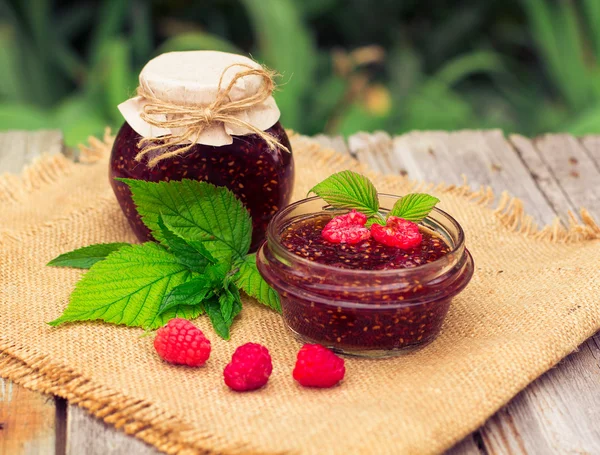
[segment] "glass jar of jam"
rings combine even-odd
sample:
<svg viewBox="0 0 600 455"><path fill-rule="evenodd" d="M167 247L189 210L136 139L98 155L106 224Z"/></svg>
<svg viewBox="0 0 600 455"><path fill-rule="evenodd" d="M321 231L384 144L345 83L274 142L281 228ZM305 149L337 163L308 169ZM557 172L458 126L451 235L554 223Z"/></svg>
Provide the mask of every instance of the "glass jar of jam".
<svg viewBox="0 0 600 455"><path fill-rule="evenodd" d="M128 186L115 180L115 177L138 179L154 182L188 179L200 180L228 188L248 207L253 223L252 250L256 249L264 238L267 225L276 212L289 203L294 180L294 167L290 143L285 131L278 120L280 113L271 94L274 87L270 72L257 63L244 56L214 51L168 52L148 62L140 74L140 85L137 96L118 106L126 121L115 138L110 159L110 180L118 201L137 237L142 241L152 240L150 232L142 222L136 210Z"/></svg>
<svg viewBox="0 0 600 455"><path fill-rule="evenodd" d="M128 186L114 177L140 179L154 182L187 179L200 180L229 188L246 206L251 214L253 225L252 250L256 249L265 236L267 225L275 213L289 203L294 180L294 168L292 154L280 149L271 150L262 139L254 135L234 137L232 144L218 147L197 144L182 155L164 160L153 167L147 167L147 157L141 162L136 162L135 157L139 152L138 143L141 138L126 121L116 136L110 159L109 179L120 205L138 239L143 242L152 239L149 230L142 222L137 212ZM266 131L291 151L291 146L283 127L278 122Z"/></svg>
<svg viewBox="0 0 600 455"><path fill-rule="evenodd" d="M314 197L292 204L275 216L267 230L267 240L257 254L257 265L262 276L280 294L284 323L301 342L321 344L341 353L372 357L382 357L407 352L426 345L435 339L439 333L453 297L463 290L470 280L474 269L472 257L465 247L463 230L451 216L436 208L419 225L424 240L420 245L410 250L388 247L370 239L355 245L332 244L321 238L320 231L330 219L347 211L332 209L322 198ZM384 214L398 200L397 196L380 194L379 198Z"/></svg>

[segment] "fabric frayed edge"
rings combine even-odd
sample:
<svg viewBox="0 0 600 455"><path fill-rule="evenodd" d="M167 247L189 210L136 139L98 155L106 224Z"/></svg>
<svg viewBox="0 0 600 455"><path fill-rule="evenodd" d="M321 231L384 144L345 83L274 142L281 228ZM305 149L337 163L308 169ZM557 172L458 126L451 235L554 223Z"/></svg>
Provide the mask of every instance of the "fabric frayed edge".
<svg viewBox="0 0 600 455"><path fill-rule="evenodd" d="M197 431L173 415L166 412L156 405L143 400L129 398L121 393L97 384L65 366L49 363L46 358L37 356L30 352L21 352L17 346L6 342L0 336L0 369L3 377L31 390L59 396L85 409L94 416L168 454L186 454L191 453L236 455L241 454L261 454L242 444L223 450L216 450L208 447L215 436ZM600 228L586 209L581 209L581 222L569 211L569 227L565 228L557 217L553 223L540 229L524 211L523 202L518 198L509 196L507 192L502 193L498 205L494 208L495 195L489 186L472 191L465 177L463 185L433 184L407 180L412 191L431 191L463 197L478 205L492 210L507 229L538 239L554 242L574 242L600 238ZM81 163L94 163L107 157L114 139L107 128L102 141L94 137L89 137L89 146L80 146L81 154L77 163L61 155L41 157L19 176L11 175L0 176L0 201L19 202L21 195L26 195L69 174ZM314 153L320 153L325 165L340 165L379 179L397 179L399 176L384 176L371 170L365 165L332 149L323 147L308 138L292 133L291 139L300 140Z"/></svg>
<svg viewBox="0 0 600 455"><path fill-rule="evenodd" d="M293 133L290 139L303 140L303 145L315 153L327 152L329 156L320 158L331 164L342 164L351 169L365 174L374 180L392 181L401 178L406 178L412 192L431 192L441 194L447 194L464 198L477 205L491 210L494 215L508 231L518 233L537 240L548 241L552 243L569 243L600 239L600 226L586 208L580 208L580 219L571 211L567 212L569 226L565 227L558 215L550 224L540 227L534 220L532 216L526 213L523 201L519 198L511 195L506 191L502 192L496 205L496 195L490 186L483 186L476 190L472 189L465 175L463 175L463 185L440 183L430 183L409 179L405 177L394 175L384 175L371 169L364 164L352 157L322 146L310 138Z"/></svg>
<svg viewBox="0 0 600 455"><path fill-rule="evenodd" d="M0 177L0 203L19 203L24 201L28 195L70 175L80 164L92 164L108 156L114 139L110 132L110 128L106 128L103 138L99 139L93 136L88 137L89 145L79 145L80 152L76 162L62 154L50 155L43 154L35 159L30 165L26 166L20 174L3 173Z"/></svg>
<svg viewBox="0 0 600 455"><path fill-rule="evenodd" d="M192 426L156 405L143 400L135 399L101 385L97 385L91 380L63 365L51 364L43 357L32 357L31 353L25 353L26 360L21 358L18 347L0 338L0 369L2 377L33 391L59 396L84 409L94 416L122 431L147 443L168 454L218 454L237 455L241 454L256 455L263 454L244 444L239 444L220 450L210 448L215 436L195 430Z"/></svg>
<svg viewBox="0 0 600 455"><path fill-rule="evenodd" d="M507 191L501 194L497 204L493 189L488 186L473 190L463 175L463 185L426 183L407 179L412 191L428 191L440 194L449 194L464 198L482 207L491 209L494 216L500 220L503 226L512 232L519 233L531 238L556 243L569 243L600 239L600 226L585 207L580 209L579 218L571 210L567 214L567 227L557 216L552 223L541 227L535 222L532 216L526 213L523 202L519 197L510 196ZM0 202L18 203L22 201L27 195L68 175L80 164L92 164L108 157L114 140L108 126L102 139L90 136L88 145L80 145L80 154L76 163L62 155L42 156L19 175L6 174L0 177ZM288 131L291 140L299 141L308 149L309 153L319 153L324 166L342 166L367 175L378 180L392 180L400 176L386 176L374 171L354 158L322 146L310 138Z"/></svg>
<svg viewBox="0 0 600 455"><path fill-rule="evenodd" d="M412 182L412 191L429 191L454 195L465 198L478 205L492 210L495 217L500 220L503 226L511 232L519 233L531 238L538 240L548 241L552 243L569 243L600 239L600 226L594 219L587 209L581 208L579 212L580 219L571 211L567 211L568 221L567 228L558 215L550 224L540 227L534 220L532 216L526 213L523 202L520 198L512 196L506 191L502 192L497 204L493 189L489 185L476 190L472 190L463 174L463 185L450 185L443 183L437 184L425 184L421 182Z"/></svg>

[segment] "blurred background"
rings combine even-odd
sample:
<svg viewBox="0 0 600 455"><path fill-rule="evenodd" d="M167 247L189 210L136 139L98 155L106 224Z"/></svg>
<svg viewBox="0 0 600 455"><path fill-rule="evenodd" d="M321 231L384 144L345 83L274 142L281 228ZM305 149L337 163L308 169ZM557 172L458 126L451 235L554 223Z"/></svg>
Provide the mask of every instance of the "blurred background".
<svg viewBox="0 0 600 455"><path fill-rule="evenodd" d="M138 72L149 59L165 51L211 49L248 54L282 74L276 96L285 126L305 134L351 134L357 131L387 130L392 135L415 129L498 128L531 136L542 132L600 133L600 0L202 0L0 0L0 130L62 128L69 146L85 141L89 134L101 134L106 124L116 128L123 122L116 106L135 92Z"/></svg>

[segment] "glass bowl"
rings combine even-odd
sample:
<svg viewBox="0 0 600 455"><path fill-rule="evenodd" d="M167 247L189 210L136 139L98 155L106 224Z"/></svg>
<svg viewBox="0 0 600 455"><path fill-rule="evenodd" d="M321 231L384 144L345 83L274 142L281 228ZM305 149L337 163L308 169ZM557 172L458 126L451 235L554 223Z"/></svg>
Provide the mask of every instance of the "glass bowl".
<svg viewBox="0 0 600 455"><path fill-rule="evenodd" d="M472 276L474 268L473 260L464 243L464 232L455 219L436 207L419 225L436 233L450 245L449 253L432 262L410 268L381 270L344 269L314 262L292 253L281 244L281 233L292 224L326 213L336 216L348 211L334 209L318 196L296 202L276 214L267 229L267 239L257 253L257 266L262 276L280 295L284 323L301 342L321 344L339 353L371 357L382 357L400 354L422 347L434 340L439 333L452 299L465 288ZM383 214L391 209L400 196L378 194Z"/></svg>

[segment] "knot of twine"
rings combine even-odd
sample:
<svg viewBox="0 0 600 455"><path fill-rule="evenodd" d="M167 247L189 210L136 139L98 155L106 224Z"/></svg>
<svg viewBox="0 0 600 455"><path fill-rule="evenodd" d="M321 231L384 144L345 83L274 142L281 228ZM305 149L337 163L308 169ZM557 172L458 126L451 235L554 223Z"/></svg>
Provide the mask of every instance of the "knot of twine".
<svg viewBox="0 0 600 455"><path fill-rule="evenodd" d="M236 115L265 101L270 97L275 87L273 79L275 73L262 67L257 68L244 64L234 64L226 67L220 78L215 100L209 106L188 105L165 101L154 96L149 88L140 84L136 93L147 101L140 116L147 124L166 129L183 129L181 134L170 134L155 138L142 138L137 144L140 151L135 158L138 162L145 156L152 152L157 151L158 155L148 161L148 166L152 167L162 160L183 154L195 145L202 132L208 127L217 123L227 123L248 129L265 141L270 150L279 148L289 152L278 140L266 132L243 120L239 119ZM229 100L229 95L235 83L240 79L252 75L262 76L263 82L260 89L254 94L235 101ZM228 69L235 66L240 66L247 69L236 74L225 89L221 90L223 78ZM165 119L160 120L156 117Z"/></svg>

